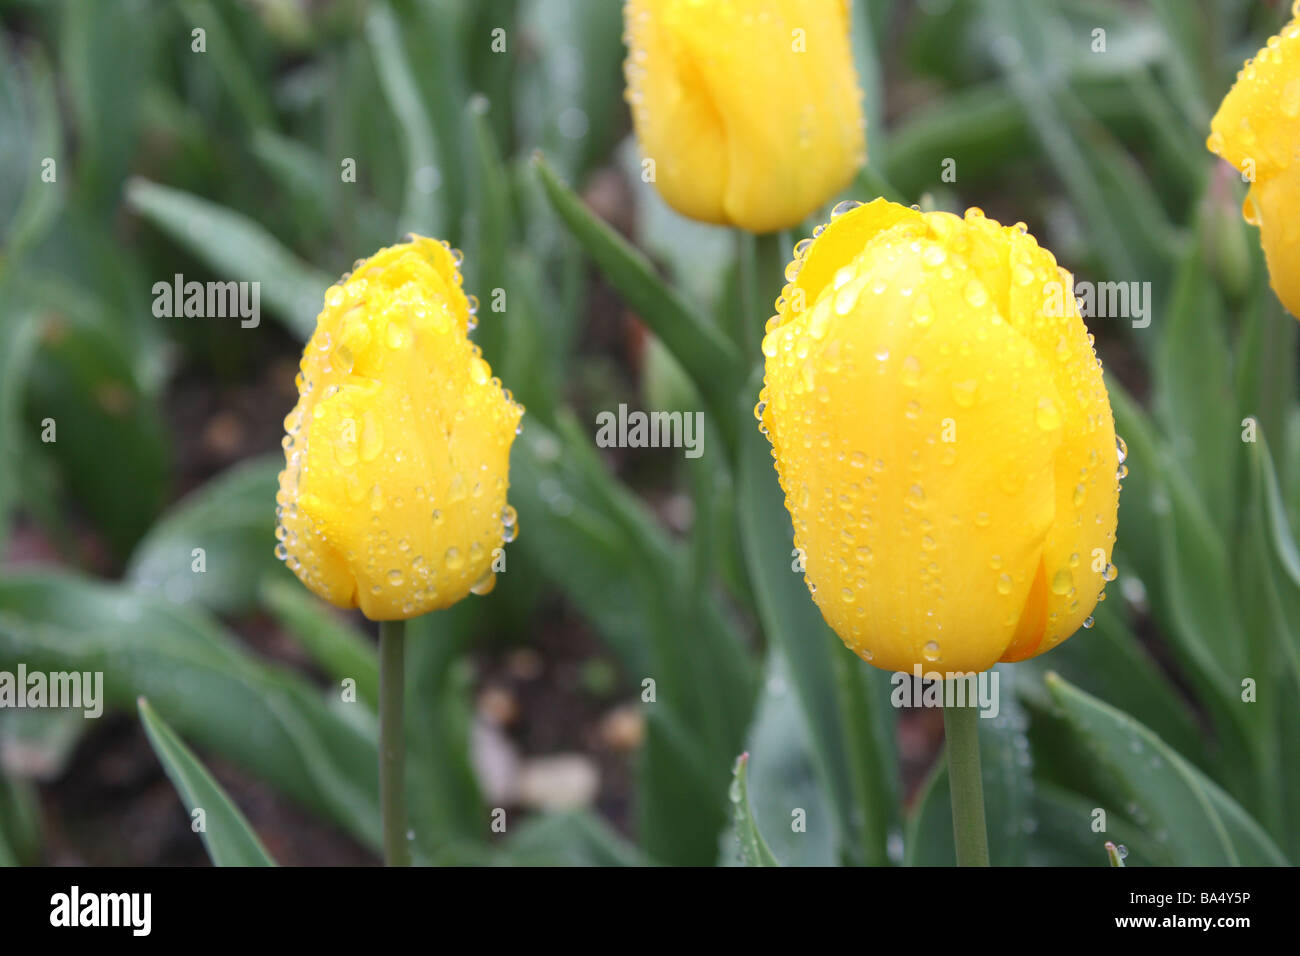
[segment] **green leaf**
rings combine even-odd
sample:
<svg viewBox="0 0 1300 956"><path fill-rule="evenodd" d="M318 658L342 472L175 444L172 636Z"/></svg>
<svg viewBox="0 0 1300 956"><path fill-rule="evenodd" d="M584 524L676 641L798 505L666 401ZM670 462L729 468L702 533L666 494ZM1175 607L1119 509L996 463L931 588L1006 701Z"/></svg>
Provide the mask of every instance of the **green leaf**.
<svg viewBox="0 0 1300 956"><path fill-rule="evenodd" d="M563 184L539 155L533 162L551 204L611 283L637 315L660 337L700 391L730 445L736 437L736 412L734 401L743 369L731 343L712 325L702 319L659 279L645 257L587 209L580 199Z"/></svg>
<svg viewBox="0 0 1300 956"><path fill-rule="evenodd" d="M17 160L3 165L4 186L0 186L0 220L7 221L3 232L4 254L0 261L0 276L21 259L23 250L42 238L57 217L64 200L64 180L44 181L44 160L52 158L56 175L65 160L54 76L40 47L33 46L26 57L19 57L5 41L0 43L0 86L6 92L0 95L0 127L5 130L5 148L0 149L0 158Z"/></svg>
<svg viewBox="0 0 1300 956"><path fill-rule="evenodd" d="M499 370L506 355L505 342L511 341L511 353L520 351L518 344L505 336L511 306L507 300L506 316L488 310L495 298L496 290L510 288L508 251L512 233L513 210L511 205L510 184L488 120L489 104L485 97L475 96L470 102L468 110L476 160L473 168L476 215L472 222L474 256L466 258L467 280L486 305L480 309L476 338L487 361Z"/></svg>
<svg viewBox="0 0 1300 956"><path fill-rule="evenodd" d="M0 773L0 866L38 865L42 842L41 823L41 811L36 787L27 781Z"/></svg>
<svg viewBox="0 0 1300 956"><path fill-rule="evenodd" d="M519 510L520 537L517 545L588 618L618 658L624 672L638 684L647 677L655 680L657 698L650 714L637 805L642 843L653 857L667 863L698 864L712 863L717 833L726 822L726 779L716 768L727 765L741 745L752 710L757 675L734 624L710 592L691 579L687 549L669 539L642 500L611 478L580 425L563 415L556 434L530 419L512 452L512 501ZM665 600L665 595L694 595L694 599Z"/></svg>
<svg viewBox="0 0 1300 956"><path fill-rule="evenodd" d="M1300 554L1281 493L1277 476L1267 442L1262 438L1251 448L1250 459L1255 492L1254 508L1250 518L1262 530L1271 560L1260 570L1272 578L1276 604L1271 610L1271 643L1282 650L1280 656L1290 664L1297 680L1300 681L1300 634L1295 623L1300 617Z"/></svg>
<svg viewBox="0 0 1300 956"><path fill-rule="evenodd" d="M1104 831L1093 830L1098 821L1096 801L1048 784L1035 783L1033 817L1039 824L1030 842L1027 864L1034 866L1108 866L1107 843L1113 843L1127 850L1126 865L1147 866L1169 865L1168 851L1119 814L1106 814Z"/></svg>
<svg viewBox="0 0 1300 956"><path fill-rule="evenodd" d="M1288 865L1284 856L1260 826L1235 800L1168 746L1159 737L1125 713L1077 689L1056 675L1048 675L1047 682L1051 695L1079 734L1092 748L1133 803L1128 813L1156 843L1167 845L1177 865Z"/></svg>
<svg viewBox="0 0 1300 956"><path fill-rule="evenodd" d="M1235 498L1234 451L1240 448L1237 409L1220 293L1203 260L1199 243L1190 243L1176 274L1173 296L1167 308L1155 358L1156 409L1174 457L1179 461L1221 534L1230 532ZM1209 218L1203 216L1201 230L1209 228Z"/></svg>
<svg viewBox="0 0 1300 956"><path fill-rule="evenodd" d="M747 767L747 789L754 826L769 835L774 855L791 866L832 866L837 864L836 829L831 805L811 760L807 727L801 708L789 684L788 669L777 647L768 650L768 666L755 717L747 738L746 751L752 756ZM734 835L728 834L720 860L725 863L735 859ZM796 831L792 826L794 810L803 810L804 829Z"/></svg>
<svg viewBox="0 0 1300 956"><path fill-rule="evenodd" d="M0 554L3 554L8 538L12 513L21 498L21 478L19 467L23 454L24 439L23 404L27 375L37 349L39 326L35 313L11 315L0 327Z"/></svg>
<svg viewBox="0 0 1300 956"><path fill-rule="evenodd" d="M1093 250L1111 279L1128 280L1152 274L1150 251L1141 242L1147 226L1113 189L1107 189L1101 178L1110 171L1094 134L1087 145L1068 120L1078 121L1083 112L1069 90L1061 51L1071 45L1068 35L1050 7L1021 0L984 0L983 6L992 27L1002 35L999 62L1010 89L1023 108L1041 147L1060 177L1086 225Z"/></svg>
<svg viewBox="0 0 1300 956"><path fill-rule="evenodd" d="M403 45L398 22L387 3L380 2L371 6L365 25L366 35L384 95L394 116L401 136L406 167L406 191L398 231L441 237L445 232L444 214L438 196L438 150L432 124Z"/></svg>
<svg viewBox="0 0 1300 956"><path fill-rule="evenodd" d="M180 5L189 28L199 27L205 30L205 56L210 57L214 71L226 88L248 127L256 130L271 126L273 121L268 78L261 75L258 61L246 56L237 39L209 0L182 0Z"/></svg>
<svg viewBox="0 0 1300 956"><path fill-rule="evenodd" d="M275 502L279 472L283 467L283 456L270 455L240 463L192 492L160 519L133 552L126 573L127 581L145 593L156 594L176 604L196 603L218 612L242 612L255 606L261 582L268 574L289 582L291 576L274 556ZM195 549L202 549L202 571L197 571Z"/></svg>
<svg viewBox="0 0 1300 956"><path fill-rule="evenodd" d="M600 817L587 812L542 813L524 821L508 842L490 862L508 866L562 866L623 867L647 865L649 861L636 848L615 832Z"/></svg>
<svg viewBox="0 0 1300 956"><path fill-rule="evenodd" d="M107 326L69 317L43 323L41 344L27 378L26 409L42 430L46 418L54 420L55 440L32 446L55 465L71 497L108 541L116 560L125 557L146 531L165 502L169 482L167 438L159 408L141 385L129 346Z"/></svg>
<svg viewBox="0 0 1300 956"><path fill-rule="evenodd" d="M296 337L305 340L312 333L325 291L334 280L301 261L262 226L242 214L190 194L135 177L127 183L126 198L130 206L192 252L225 280L260 282L261 299Z"/></svg>
<svg viewBox="0 0 1300 956"><path fill-rule="evenodd" d="M342 620L337 612L327 606L295 579L281 576L262 580L260 590L261 604L277 619L287 632L322 670L337 683L345 679L355 680L358 699L376 709L379 701L379 674L377 657L373 645L359 632Z"/></svg>
<svg viewBox="0 0 1300 956"><path fill-rule="evenodd" d="M749 753L743 753L735 760L730 795L733 811L734 828L742 860L748 867L771 867L780 865L759 832L749 803L746 774Z"/></svg>
<svg viewBox="0 0 1300 956"><path fill-rule="evenodd" d="M36 571L8 575L0 584L0 665L25 661L30 669L103 672L105 699L110 706L129 707L143 695L167 713L178 731L204 748L221 754L309 809L330 820L369 845L379 846L376 726L362 710L330 703L296 673L256 660L205 614L64 572Z"/></svg>
<svg viewBox="0 0 1300 956"><path fill-rule="evenodd" d="M138 702L139 714L151 745L192 819L196 810L202 811L205 824L200 836L215 866L271 866L275 865L243 814L202 764L176 734L153 710L146 699L141 697Z"/></svg>
<svg viewBox="0 0 1300 956"><path fill-rule="evenodd" d="M1107 695L1126 702L1133 716L1157 732L1176 749L1207 765L1210 761L1204 750L1204 734L1180 692L1164 673L1124 620L1122 595L1114 594L1094 611L1095 626L1089 630L1082 630L1048 654L1020 662L1017 676L1044 675L1049 670L1055 671L1086 692ZM1018 679L1016 686L1022 697L1028 697L1041 706L1049 706L1046 689L1039 679Z"/></svg>

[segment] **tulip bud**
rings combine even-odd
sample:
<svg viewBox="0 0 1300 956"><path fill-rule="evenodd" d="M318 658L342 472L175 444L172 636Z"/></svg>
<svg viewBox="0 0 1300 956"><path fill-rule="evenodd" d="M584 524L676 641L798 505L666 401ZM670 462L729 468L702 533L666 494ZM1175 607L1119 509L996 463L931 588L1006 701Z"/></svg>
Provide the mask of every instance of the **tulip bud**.
<svg viewBox="0 0 1300 956"><path fill-rule="evenodd" d="M1300 163L1296 162L1296 142L1300 129L1300 2L1292 9L1296 17L1276 36L1272 37L1253 59L1247 61L1213 118L1207 148L1232 164L1250 185L1242 210L1246 221L1260 228L1260 238L1268 265L1272 288L1292 315L1300 316L1300 230L1294 225L1300 205Z"/></svg>
<svg viewBox="0 0 1300 956"><path fill-rule="evenodd" d="M879 199L867 205L840 204L831 223L798 245L764 341L765 385L755 410L770 441L814 600L833 629L862 658L883 669L971 672L1044 653L1086 625L1105 583L1116 575L1110 559L1115 534L1122 455L1098 358L1074 300L1072 279L1021 225L1004 228L973 208L962 218L943 212L925 213Z"/></svg>
<svg viewBox="0 0 1300 956"><path fill-rule="evenodd" d="M627 95L643 158L642 177L654 182L668 204L688 217L762 233L797 225L847 183L865 160L865 121L850 46L850 6L847 0L630 0L625 7Z"/></svg>
<svg viewBox="0 0 1300 956"><path fill-rule="evenodd" d="M311 591L339 607L357 607L374 620L405 619L455 603L471 591L490 591L500 547L514 538L516 515L507 502L509 453L523 409L512 400L468 336L477 303L461 291L460 253L435 240L411 236L409 242L381 250L326 292L325 305L300 363L298 403L285 419L286 466L279 477L277 553Z"/></svg>

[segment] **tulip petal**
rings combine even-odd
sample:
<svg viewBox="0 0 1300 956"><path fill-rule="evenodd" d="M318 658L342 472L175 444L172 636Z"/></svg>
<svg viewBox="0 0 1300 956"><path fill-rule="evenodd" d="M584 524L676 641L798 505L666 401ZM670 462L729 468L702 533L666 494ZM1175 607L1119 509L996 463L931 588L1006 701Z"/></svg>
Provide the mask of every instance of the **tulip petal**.
<svg viewBox="0 0 1300 956"><path fill-rule="evenodd" d="M765 233L796 224L848 182L865 157L865 127L850 45L849 10L845 0L764 0L760 2L677 0L631 0L627 7L628 94L643 156L656 160L656 185L671 206L694 218Z"/></svg>
<svg viewBox="0 0 1300 956"><path fill-rule="evenodd" d="M1054 470L1059 438L1035 426L1035 411L1043 397L1057 398L1048 365L1003 317L974 269L916 222L905 222L878 236L824 288L811 308L777 330L776 356L768 358L768 405L764 413L815 599L828 621L854 650L880 668L904 670L931 663L950 671L979 671L995 663L1011 641L1033 585L1054 513Z"/></svg>
<svg viewBox="0 0 1300 956"><path fill-rule="evenodd" d="M469 308L452 250L443 244L416 236L412 241L377 253L326 294L325 307L303 356L299 403L286 420L286 468L280 477L280 535L288 565L316 594L342 607L358 606L375 621L407 618L455 603L472 590L486 594L504 537L509 450L523 410L508 397L468 336Z"/></svg>

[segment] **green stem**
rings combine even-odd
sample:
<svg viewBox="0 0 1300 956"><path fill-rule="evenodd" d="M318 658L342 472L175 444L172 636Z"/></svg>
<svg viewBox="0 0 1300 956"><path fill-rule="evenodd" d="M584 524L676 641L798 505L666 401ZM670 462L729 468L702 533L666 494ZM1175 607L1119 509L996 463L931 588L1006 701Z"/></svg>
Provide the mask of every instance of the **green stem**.
<svg viewBox="0 0 1300 956"><path fill-rule="evenodd" d="M979 751L978 727L979 711L975 706L950 706L946 704L943 710L957 866L989 866L989 861Z"/></svg>
<svg viewBox="0 0 1300 956"><path fill-rule="evenodd" d="M851 793L860 814L853 822L857 832L849 853L854 863L875 866L887 865L886 840L886 821L872 784L872 768L878 766L870 737L872 725L869 704L864 695L859 659L845 648L840 640L832 634L828 639L832 642L831 657L838 697L837 708L843 730L846 755L849 765Z"/></svg>
<svg viewBox="0 0 1300 956"><path fill-rule="evenodd" d="M407 835L405 771L404 696L404 650L405 620L380 621L380 794L384 858L387 866L411 866L410 844Z"/></svg>
<svg viewBox="0 0 1300 956"><path fill-rule="evenodd" d="M741 312L736 344L742 351L747 364L760 361L759 346L767 319L773 314L775 301L785 283L784 270L792 255L789 251L788 233L781 231L757 235L737 230Z"/></svg>

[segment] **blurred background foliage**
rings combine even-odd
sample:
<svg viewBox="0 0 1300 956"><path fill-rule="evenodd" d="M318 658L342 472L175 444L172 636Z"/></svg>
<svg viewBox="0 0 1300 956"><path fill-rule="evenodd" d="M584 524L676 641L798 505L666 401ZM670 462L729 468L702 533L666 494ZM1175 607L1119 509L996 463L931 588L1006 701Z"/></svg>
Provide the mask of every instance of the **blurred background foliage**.
<svg viewBox="0 0 1300 956"><path fill-rule="evenodd" d="M753 241L676 217L640 179L622 91L621 5L611 0L215 0L0 3L0 669L103 670L111 714L97 722L63 711L0 711L0 862L220 862L373 862L378 839L373 628L316 602L273 558L274 488L298 352L328 287L354 260L417 230L465 250L466 287L484 300L504 289L506 310L483 309L476 341L528 411L512 460L511 494L522 528L494 594L414 622L409 654L410 813L420 862L947 864L953 857L938 712L890 707L888 676L856 661L825 628L792 564L790 531L765 442L753 426L755 342L781 277L752 271ZM856 0L853 41L868 111L870 167L840 199L890 195L953 212L975 204L1002 222L1023 221L1078 279L1151 282L1152 323L1092 320L1129 456L1116 559L1122 573L1092 628L1045 657L1001 670L1002 712L981 726L993 862L1105 865L1104 840L1125 844L1130 865L1300 861L1300 737L1300 549L1300 421L1296 401L1296 325L1270 293L1256 234L1239 219L1244 184L1203 149L1209 118L1243 60L1288 18L1284 4L1243 0ZM619 404L708 410L705 456L594 447L593 415ZM151 287L180 273L188 280L260 281L265 315L255 330L230 319L154 318ZM208 809L202 847L181 806ZM357 681L358 703L340 702L341 679ZM492 831L492 808L508 808L506 833Z"/></svg>

